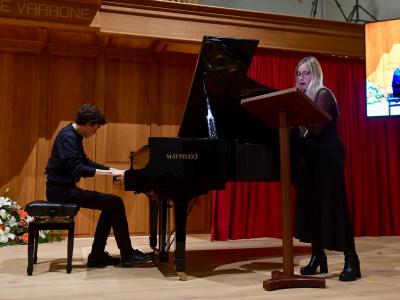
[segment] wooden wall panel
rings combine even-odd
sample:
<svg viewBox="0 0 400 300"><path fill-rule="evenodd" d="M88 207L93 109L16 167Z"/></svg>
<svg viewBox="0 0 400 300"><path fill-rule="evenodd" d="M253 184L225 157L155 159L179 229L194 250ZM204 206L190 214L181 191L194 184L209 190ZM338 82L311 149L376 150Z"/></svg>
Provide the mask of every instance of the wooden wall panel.
<svg viewBox="0 0 400 300"><path fill-rule="evenodd" d="M38 123L39 130L39 134L37 142L37 153L35 189L34 199L46 199L45 194L45 188L46 176L44 171L49 155L49 143L46 137L46 121L48 97L49 93L48 91L49 83L49 65L50 57L49 53L46 48L41 54L38 60L40 63L40 79L39 96L40 102L39 107L41 108L40 111Z"/></svg>
<svg viewBox="0 0 400 300"><path fill-rule="evenodd" d="M49 71L49 99L47 109L47 126L46 137L52 136L60 120L66 120L71 121L75 119L77 109L82 103L94 103L94 73L95 63L94 59L88 58L71 57L55 56L51 56Z"/></svg>
<svg viewBox="0 0 400 300"><path fill-rule="evenodd" d="M1 189L0 194L7 187L11 188L11 195L14 199L18 199L21 204L25 204L33 199L35 191L36 145L38 137L38 129L40 108L39 101L39 69L38 56L34 55L24 54L0 53L0 138L1 142L0 153L0 183Z"/></svg>
<svg viewBox="0 0 400 300"><path fill-rule="evenodd" d="M165 125L151 124L150 130L152 138L153 137L175 137L178 135L179 129L179 125Z"/></svg>
<svg viewBox="0 0 400 300"><path fill-rule="evenodd" d="M169 63L162 61L159 67L159 94L152 104L154 108L152 123L167 125L179 125L182 119L185 106L192 80L195 65L195 61L190 62L183 65L171 58Z"/></svg>
<svg viewBox="0 0 400 300"><path fill-rule="evenodd" d="M188 216L188 220L187 224L188 232L195 233L209 233L211 229L211 196L210 191L208 194L196 197L190 204L190 212Z"/></svg>
<svg viewBox="0 0 400 300"><path fill-rule="evenodd" d="M135 124L149 124L150 117L149 96L150 83L149 80L149 63L145 56L140 60L139 56L136 60L109 59L106 63L106 84L105 97L104 112L109 122L113 122Z"/></svg>

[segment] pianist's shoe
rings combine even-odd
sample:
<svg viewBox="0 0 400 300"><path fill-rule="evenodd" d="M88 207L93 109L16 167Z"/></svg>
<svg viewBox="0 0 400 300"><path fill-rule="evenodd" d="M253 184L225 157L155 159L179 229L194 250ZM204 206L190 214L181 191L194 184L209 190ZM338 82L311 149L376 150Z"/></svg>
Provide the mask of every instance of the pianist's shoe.
<svg viewBox="0 0 400 300"><path fill-rule="evenodd" d="M99 253L95 253L91 252L88 257L87 266L87 267L94 268L103 268L107 266L115 265L119 264L121 260L118 258L112 257L107 251Z"/></svg>
<svg viewBox="0 0 400 300"><path fill-rule="evenodd" d="M151 260L152 258L152 254L150 253L144 253L136 249L129 254L125 257L122 258L121 262L121 266L127 268L132 266L136 264L144 263Z"/></svg>

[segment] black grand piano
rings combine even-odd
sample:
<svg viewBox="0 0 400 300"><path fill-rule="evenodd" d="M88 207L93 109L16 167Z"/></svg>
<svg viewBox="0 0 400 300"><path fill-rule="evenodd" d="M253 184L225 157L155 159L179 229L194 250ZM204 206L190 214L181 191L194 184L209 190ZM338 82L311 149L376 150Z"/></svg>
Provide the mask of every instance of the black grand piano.
<svg viewBox="0 0 400 300"><path fill-rule="evenodd" d="M167 205L168 201L173 204L175 220L175 265L177 273L184 279L186 230L188 204L196 196L206 194L211 190L224 189L226 181L279 181L279 147L277 131L271 128L240 105L240 99L275 91L258 83L248 77L247 71L259 41L205 36L202 45L179 133L177 138L163 137L150 137L147 145L131 154L131 168L125 172L124 180L125 190L147 194L151 200L150 228L150 246L155 248L157 244L157 221L159 230L160 261L167 261L169 256L165 249L166 219ZM157 215L157 207L161 209Z"/></svg>

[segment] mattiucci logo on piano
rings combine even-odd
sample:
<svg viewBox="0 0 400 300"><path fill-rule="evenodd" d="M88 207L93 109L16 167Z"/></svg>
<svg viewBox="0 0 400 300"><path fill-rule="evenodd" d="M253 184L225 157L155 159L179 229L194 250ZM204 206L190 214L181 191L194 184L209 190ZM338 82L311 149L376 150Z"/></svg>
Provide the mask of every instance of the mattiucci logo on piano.
<svg viewBox="0 0 400 300"><path fill-rule="evenodd" d="M195 153L168 153L166 154L166 158L169 160L197 160L198 158L198 154L197 152Z"/></svg>

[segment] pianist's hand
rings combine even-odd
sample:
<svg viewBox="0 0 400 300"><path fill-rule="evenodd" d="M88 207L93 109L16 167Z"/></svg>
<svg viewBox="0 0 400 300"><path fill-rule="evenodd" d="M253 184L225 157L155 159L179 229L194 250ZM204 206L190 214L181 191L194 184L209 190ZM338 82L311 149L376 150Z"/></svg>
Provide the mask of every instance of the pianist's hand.
<svg viewBox="0 0 400 300"><path fill-rule="evenodd" d="M112 176L116 178L119 178L124 176L124 170L114 169L116 168L111 168L107 170L97 169L96 170L96 175L105 175Z"/></svg>
<svg viewBox="0 0 400 300"><path fill-rule="evenodd" d="M117 177L123 177L124 175L125 170L122 170L110 167L112 168L108 169L112 172L112 176L119 178Z"/></svg>

